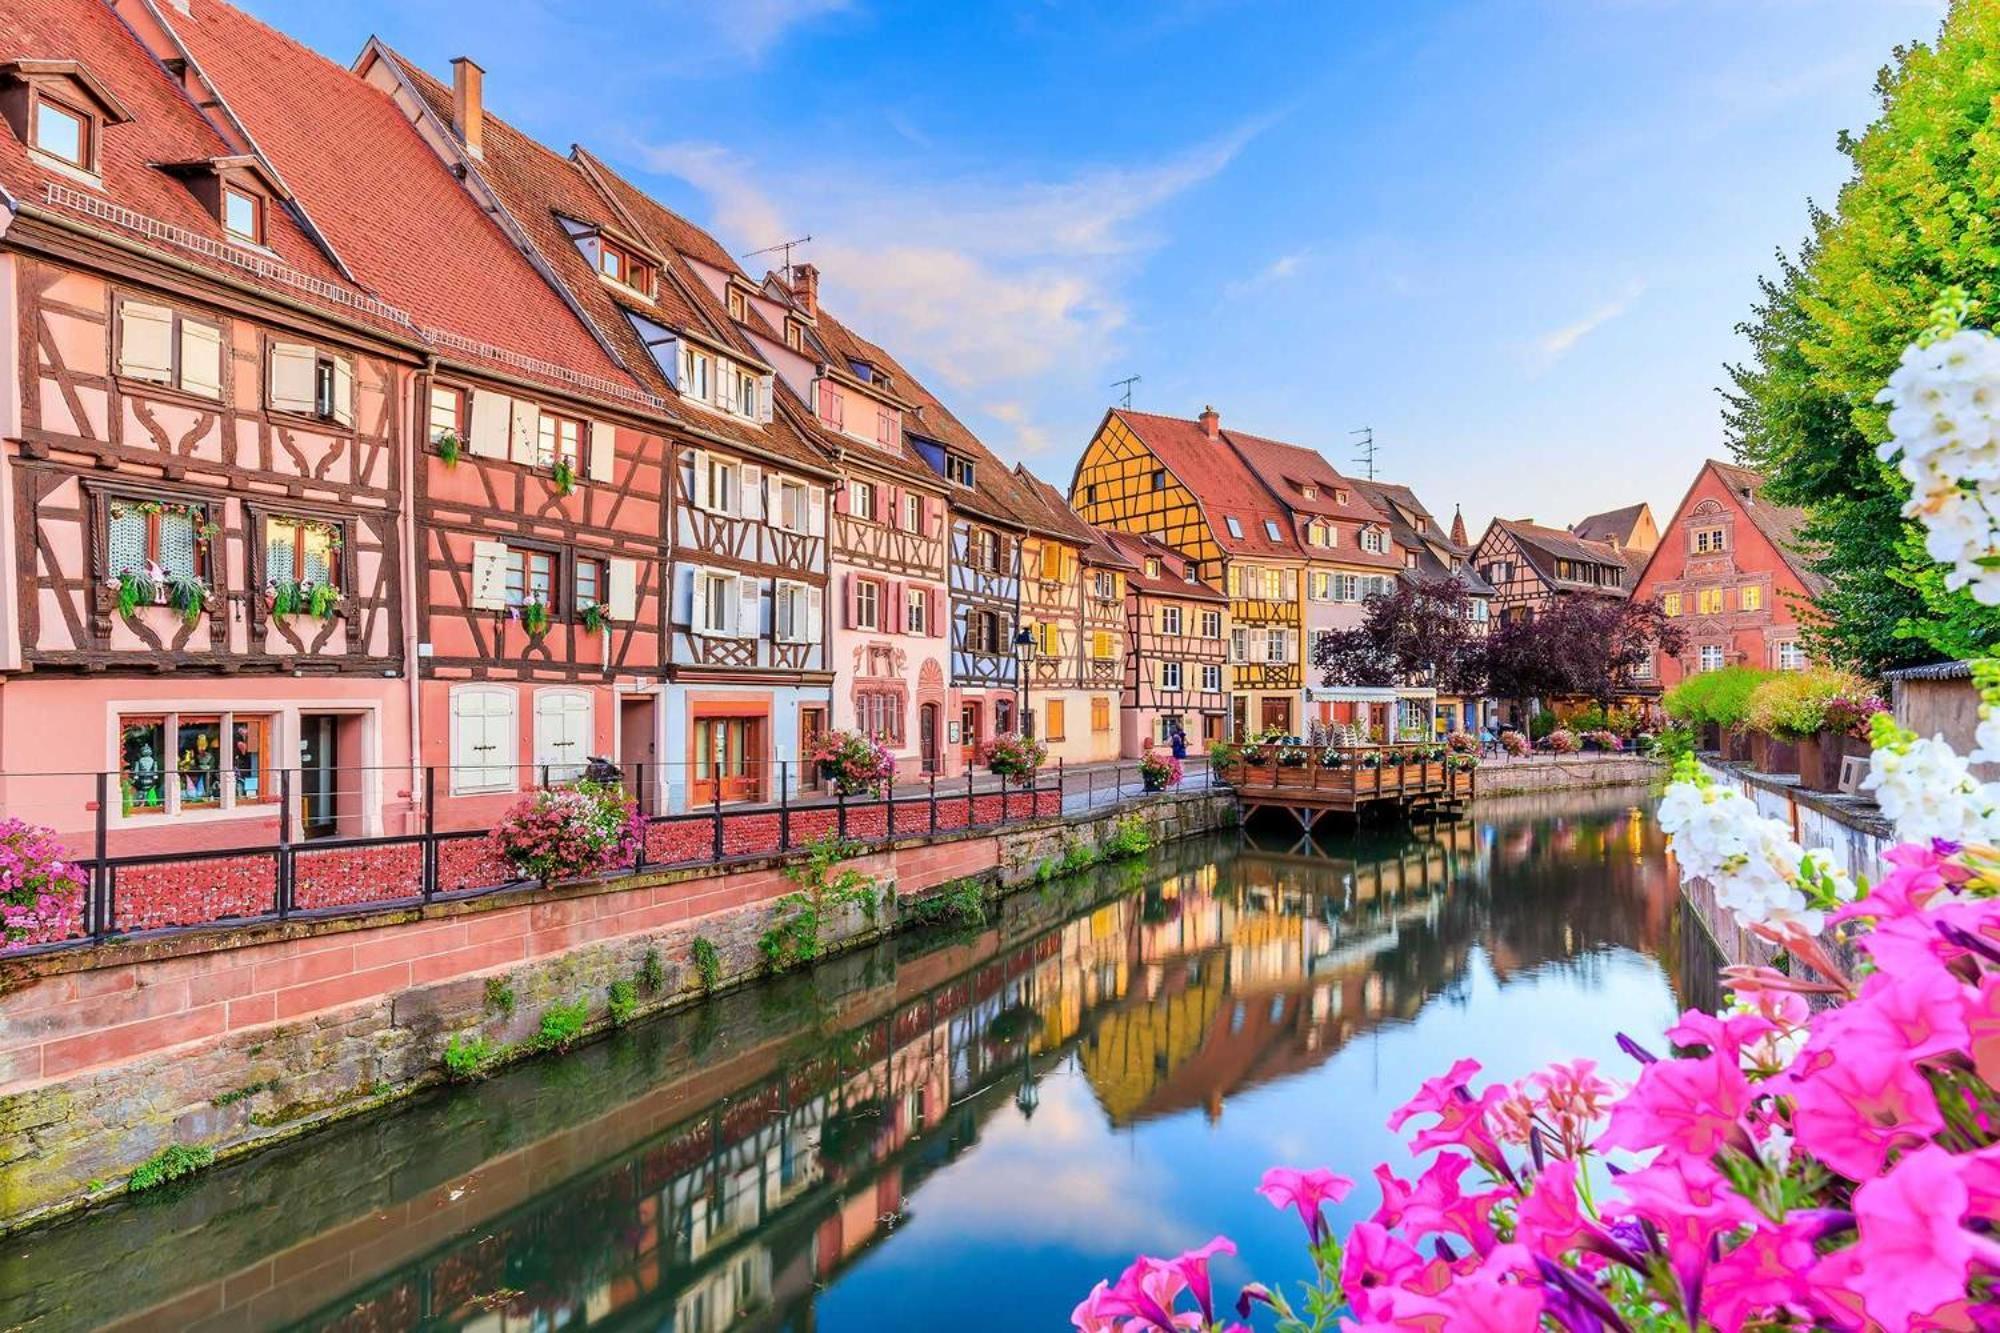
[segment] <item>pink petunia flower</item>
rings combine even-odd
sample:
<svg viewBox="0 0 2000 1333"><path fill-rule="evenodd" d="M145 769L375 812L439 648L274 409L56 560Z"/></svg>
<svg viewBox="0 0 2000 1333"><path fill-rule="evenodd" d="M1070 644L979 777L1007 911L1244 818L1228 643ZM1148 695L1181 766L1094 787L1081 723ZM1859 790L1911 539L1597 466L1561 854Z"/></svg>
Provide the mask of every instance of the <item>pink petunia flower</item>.
<svg viewBox="0 0 2000 1333"><path fill-rule="evenodd" d="M1316 1246L1324 1239L1326 1228L1322 1212L1323 1205L1338 1204L1353 1188L1353 1180L1324 1168L1303 1171L1293 1168L1275 1167L1265 1171L1257 1191L1276 1208L1294 1207L1307 1228L1311 1243Z"/></svg>

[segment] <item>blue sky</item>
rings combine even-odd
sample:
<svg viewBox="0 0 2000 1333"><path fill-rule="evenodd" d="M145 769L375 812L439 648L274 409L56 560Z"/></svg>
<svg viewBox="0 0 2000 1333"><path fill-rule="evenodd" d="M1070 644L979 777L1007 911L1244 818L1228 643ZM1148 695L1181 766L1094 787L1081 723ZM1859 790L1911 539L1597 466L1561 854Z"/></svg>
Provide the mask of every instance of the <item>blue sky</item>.
<svg viewBox="0 0 2000 1333"><path fill-rule="evenodd" d="M1944 0L1389 0L1285 4L1192 0L1115 4L769 0L636 2L248 0L250 9L337 59L350 60L371 31L438 72L461 53L486 67L489 107L556 147L585 141L740 252L807 233L830 306L912 365L996 450L1063 485L1120 377L1138 373L1135 407L1190 417L1213 402L1226 424L1314 446L1348 468L1356 427L1373 428L1383 476L1412 483L1442 517L1461 503L1475 531L1494 513L1558 523L1642 498L1670 511L1702 458L1724 452L1716 389L1773 251L1802 237L1808 197L1830 201L1846 174L1835 138L1874 113L1873 77L1895 44L1933 35Z"/></svg>

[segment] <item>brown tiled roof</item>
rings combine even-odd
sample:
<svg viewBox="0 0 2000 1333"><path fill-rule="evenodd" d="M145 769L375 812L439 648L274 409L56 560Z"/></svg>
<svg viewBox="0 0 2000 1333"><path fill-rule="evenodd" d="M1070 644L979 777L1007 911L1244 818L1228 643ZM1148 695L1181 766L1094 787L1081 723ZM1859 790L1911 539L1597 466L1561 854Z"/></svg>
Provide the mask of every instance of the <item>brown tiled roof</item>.
<svg viewBox="0 0 2000 1333"><path fill-rule="evenodd" d="M1769 503L1760 495L1766 483L1761 474L1716 460L1709 460L1706 465L1738 496L1741 507L1761 534L1768 539L1811 595L1817 595L1825 589L1826 582L1808 563L1800 545L1801 535L1808 516L1803 509Z"/></svg>
<svg viewBox="0 0 2000 1333"><path fill-rule="evenodd" d="M1614 510L1586 517L1573 526L1572 531L1575 535L1586 540L1616 542L1622 546L1630 545L1635 528L1648 509L1645 501Z"/></svg>
<svg viewBox="0 0 2000 1333"><path fill-rule="evenodd" d="M1105 528L1099 530L1103 540L1121 553L1133 569L1127 576L1128 588L1144 594L1226 603L1229 599L1220 589L1201 581L1189 582L1185 576L1191 562L1178 551L1155 538ZM1148 559L1160 559L1162 572L1158 578L1146 573Z"/></svg>
<svg viewBox="0 0 2000 1333"><path fill-rule="evenodd" d="M1568 531L1546 527L1522 520L1494 519L1495 525L1513 536L1517 545L1552 586L1567 590L1585 591L1617 596L1629 596L1649 553L1624 551L1607 543L1580 538ZM1594 563L1627 570L1632 574L1617 588L1557 577L1557 559Z"/></svg>
<svg viewBox="0 0 2000 1333"><path fill-rule="evenodd" d="M1337 472L1316 450L1223 427L1221 433L1259 479L1293 513L1295 533L1303 545L1306 523L1315 518L1349 526L1348 536L1334 556L1340 563L1399 569L1404 563L1392 548L1378 553L1362 549L1356 537L1362 525L1388 527L1391 516L1352 480ZM1315 493L1309 498L1305 492L1309 486ZM1308 547L1305 552L1310 558L1316 553Z"/></svg>
<svg viewBox="0 0 2000 1333"><path fill-rule="evenodd" d="M1405 579L1435 580L1442 578L1455 579L1475 596L1491 596L1495 591L1472 566L1468 549L1450 540L1408 485L1366 480L1356 482L1387 513L1392 534L1399 545L1418 552L1418 567L1404 570Z"/></svg>
<svg viewBox="0 0 2000 1333"><path fill-rule="evenodd" d="M1209 437L1198 422L1115 407L1110 414L1120 420L1193 495L1208 521L1217 544L1233 556L1296 559L1302 557L1290 513L1270 496L1235 449L1223 447L1220 441ZM1239 537L1229 533L1226 520L1235 517L1243 534ZM1271 539L1264 525L1269 520L1276 523L1279 536Z"/></svg>
<svg viewBox="0 0 2000 1333"><path fill-rule="evenodd" d="M1085 563L1124 569L1130 565L1124 554L1106 541L1103 533L1077 515L1059 491L1049 483L1037 477L1022 464L1015 467L1016 476L1038 503L1045 518L1045 530L1083 547Z"/></svg>
<svg viewBox="0 0 2000 1333"><path fill-rule="evenodd" d="M387 95L360 77L219 0L207 0L188 15L170 15L176 32L306 208L332 246L361 282L429 328L636 391L640 386L609 358L581 322L473 201ZM456 360L497 366L495 359L455 345L444 350ZM517 362L508 362L509 372L535 374ZM449 238L449 243L418 244L422 237Z"/></svg>

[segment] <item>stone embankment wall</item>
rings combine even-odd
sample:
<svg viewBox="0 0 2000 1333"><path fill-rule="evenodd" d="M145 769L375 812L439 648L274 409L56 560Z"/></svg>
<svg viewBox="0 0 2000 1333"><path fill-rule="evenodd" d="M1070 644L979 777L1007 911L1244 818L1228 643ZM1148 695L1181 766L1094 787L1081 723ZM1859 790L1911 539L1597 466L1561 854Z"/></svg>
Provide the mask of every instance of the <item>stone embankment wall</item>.
<svg viewBox="0 0 2000 1333"><path fill-rule="evenodd" d="M1524 758L1487 761L1477 772L1476 795L1481 798L1606 787L1639 785L1662 780L1669 770L1662 761L1640 755L1580 754L1567 756L1538 755Z"/></svg>
<svg viewBox="0 0 2000 1333"><path fill-rule="evenodd" d="M778 901L798 887L782 873L795 858L768 857L716 868L654 872L547 890L523 890L364 918L287 923L177 936L0 962L0 1230L12 1229L119 1191L134 1168L173 1144L235 1156L403 1097L441 1080L447 1043L479 1038L503 1059L533 1052L544 1016L557 1006L586 1005L585 1033L607 1027L612 983L631 981L634 1017L692 1003L708 994L691 959L697 938L715 946L722 988L757 975L765 966L760 940L787 913ZM893 891L894 899L871 914L852 904L830 914L818 932L826 953L858 946L898 928L904 903L966 879L992 896L1031 880L1074 845L1097 846L1120 818L1137 814L1161 843L1234 825L1234 797L1205 793L1164 794L1080 818L1030 820L994 831L899 841L845 863Z"/></svg>

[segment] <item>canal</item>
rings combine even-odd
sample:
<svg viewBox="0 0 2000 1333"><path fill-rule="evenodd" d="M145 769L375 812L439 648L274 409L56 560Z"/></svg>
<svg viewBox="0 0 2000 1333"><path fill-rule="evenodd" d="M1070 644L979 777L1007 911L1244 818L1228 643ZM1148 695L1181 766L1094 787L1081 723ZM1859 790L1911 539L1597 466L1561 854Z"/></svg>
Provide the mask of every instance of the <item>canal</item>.
<svg viewBox="0 0 2000 1333"><path fill-rule="evenodd" d="M984 926L911 934L467 1087L452 1089L0 1246L0 1328L597 1330L1060 1330L1077 1298L1140 1251L1168 1254L1226 1231L1245 1251L1219 1269L1223 1284L1298 1272L1297 1224L1251 1192L1266 1165L1329 1165L1365 1181L1343 1208L1343 1226L1374 1208L1373 1162L1411 1163L1383 1120L1423 1079L1468 1054L1502 1077L1581 1054L1624 1076L1617 1033L1655 1041L1683 1005L1712 1003L1715 958L1679 904L1646 793L1610 791L1484 802L1458 823L1334 836L1303 848L1260 837L1189 843L1009 899Z"/></svg>

